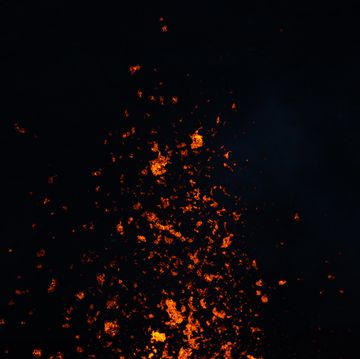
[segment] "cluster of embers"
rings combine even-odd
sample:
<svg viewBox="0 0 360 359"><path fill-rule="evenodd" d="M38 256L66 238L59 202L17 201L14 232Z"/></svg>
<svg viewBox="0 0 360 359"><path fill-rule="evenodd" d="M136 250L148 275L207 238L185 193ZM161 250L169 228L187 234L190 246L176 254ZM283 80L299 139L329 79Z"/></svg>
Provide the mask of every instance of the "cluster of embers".
<svg viewBox="0 0 360 359"><path fill-rule="evenodd" d="M107 235L110 239L104 250L84 253L82 261L84 273L89 265L97 269L93 281L74 293L74 301L66 306L62 328L77 341L74 350L85 357L144 358L236 358L261 359L262 330L259 325L262 304L269 301L258 273L257 263L245 253L243 240L243 210L239 196L231 194L224 185L215 182L224 174L237 177L237 165L232 159L231 152L222 145L216 146L216 130L223 125L221 117L217 115L211 124L199 124L188 132L182 117L171 122L172 135L168 130L168 143L164 143L161 125L142 126L140 121L132 117L131 111L126 109L121 131L110 131L104 142L110 157L108 163L92 172L94 183L94 208L105 217L104 223L110 224L104 232L104 224L99 230L95 219L83 227L101 236ZM139 89L135 94L139 101L157 102L163 107L167 96L146 96ZM168 106L179 106L179 97L169 95ZM54 277L49 286L49 293L55 293L57 281ZM131 75L137 75L141 68L138 64L130 68ZM142 121L151 121L151 116L146 109ZM34 349L33 357L41 357L41 349ZM62 358L64 353L60 352L52 358Z"/></svg>

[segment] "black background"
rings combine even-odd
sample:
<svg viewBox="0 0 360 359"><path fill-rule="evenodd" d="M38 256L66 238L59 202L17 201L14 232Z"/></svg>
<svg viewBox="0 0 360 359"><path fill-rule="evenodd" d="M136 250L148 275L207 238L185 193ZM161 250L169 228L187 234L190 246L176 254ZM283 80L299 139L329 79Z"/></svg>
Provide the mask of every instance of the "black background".
<svg viewBox="0 0 360 359"><path fill-rule="evenodd" d="M240 181L227 183L233 191L246 198L249 208L247 222L249 249L259 261L265 280L272 284L282 277L288 280L287 286L275 291L265 312L266 358L357 358L359 287L358 255L359 161L358 143L359 129L359 44L357 36L358 16L351 6L326 4L321 9L305 3L270 4L258 1L236 6L215 4L197 5L174 4L164 8L138 4L113 6L102 4L68 8L59 1L47 4L14 2L1 5L1 49L3 84L6 94L2 99L1 133L2 155L2 218L4 222L1 235L2 317L10 310L6 304L17 285L15 276L33 269L34 252L40 246L28 237L27 225L40 214L34 213L27 194L31 191L42 191L49 175L56 173L63 176L63 194L70 201L79 196L86 201L86 191L81 192L87 175L102 159L99 149L104 135L117 121L125 103L130 102L128 66L138 63L148 68L156 67L179 94L192 89L187 95L189 100L210 96L217 107L230 106L232 90L238 106L238 118L229 122L220 140L241 159L249 158L248 165ZM57 333L48 334L42 329L60 303L46 303L45 295L32 298L36 306L42 306L36 322L28 329L19 329L15 323L1 329L0 340L3 349L16 345L32 348L37 343L60 340ZM71 254L81 250L81 244L71 244L70 239L58 260L72 262ZM12 128L17 121L38 137L20 135ZM165 17L170 32L165 34L160 31L159 16ZM21 320L21 310L9 313L11 324ZM28 285L37 288L36 275L28 274ZM298 211L302 221L294 223L292 216ZM326 280L329 273L336 275L335 281Z"/></svg>

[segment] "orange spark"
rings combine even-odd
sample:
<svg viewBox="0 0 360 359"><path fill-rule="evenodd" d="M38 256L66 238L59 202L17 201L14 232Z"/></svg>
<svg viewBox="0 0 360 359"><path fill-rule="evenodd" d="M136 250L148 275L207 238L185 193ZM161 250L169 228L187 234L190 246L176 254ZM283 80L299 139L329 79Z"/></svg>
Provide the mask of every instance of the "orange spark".
<svg viewBox="0 0 360 359"><path fill-rule="evenodd" d="M178 355L178 359L187 359L191 358L192 354L192 349L190 348L185 348L181 347L181 348Z"/></svg>
<svg viewBox="0 0 360 359"><path fill-rule="evenodd" d="M76 292L75 297L79 300L83 300L85 297L85 293L82 291L81 291L77 293Z"/></svg>
<svg viewBox="0 0 360 359"><path fill-rule="evenodd" d="M130 65L129 70L131 74L132 75L133 75L138 71L140 71L141 67L140 65L133 65L135 66L131 66Z"/></svg>
<svg viewBox="0 0 360 359"><path fill-rule="evenodd" d="M121 235L124 235L124 228L121 222L119 222L116 227L117 232Z"/></svg>
<svg viewBox="0 0 360 359"><path fill-rule="evenodd" d="M116 336L119 330L119 326L116 320L114 321L105 321L104 326L104 332L109 335L109 336L114 337Z"/></svg>
<svg viewBox="0 0 360 359"><path fill-rule="evenodd" d="M191 146L190 144L191 149L196 149L202 147L204 143L203 142L203 136L198 133L199 130L196 130L194 134L190 135L190 136L192 140Z"/></svg>
<svg viewBox="0 0 360 359"><path fill-rule="evenodd" d="M27 130L23 127L18 124L20 123L16 123L14 124L14 128L18 133L22 134L26 134Z"/></svg>
<svg viewBox="0 0 360 359"><path fill-rule="evenodd" d="M57 280L53 278L50 283L48 289L48 293L54 293L57 285Z"/></svg>
<svg viewBox="0 0 360 359"><path fill-rule="evenodd" d="M47 254L46 253L45 249L41 249L36 252L36 257L41 258L39 257L43 257Z"/></svg>
<svg viewBox="0 0 360 359"><path fill-rule="evenodd" d="M212 311L215 317L222 319L224 319L226 315L225 311L222 310L218 311L215 306Z"/></svg>
<svg viewBox="0 0 360 359"><path fill-rule="evenodd" d="M151 336L151 340L154 341L161 342L165 342L166 338L166 334L164 333L163 333L156 331L152 331Z"/></svg>
<svg viewBox="0 0 360 359"><path fill-rule="evenodd" d="M105 274L103 273L96 276L97 281L100 286L103 286L105 282Z"/></svg>
<svg viewBox="0 0 360 359"><path fill-rule="evenodd" d="M33 357L36 358L41 358L42 356L42 349L38 348L35 348L32 353Z"/></svg>
<svg viewBox="0 0 360 359"><path fill-rule="evenodd" d="M158 150L158 146L155 142L152 148L152 151L158 153L158 157L155 159L150 161L150 169L154 176L158 176L162 175L166 173L166 166L168 163L169 158L165 156L162 155L160 150Z"/></svg>
<svg viewBox="0 0 360 359"><path fill-rule="evenodd" d="M171 299L166 299L165 303L167 306L167 312L170 318L170 322L165 323L172 326L176 326L182 323L184 319L180 312L176 309L176 302Z"/></svg>
<svg viewBox="0 0 360 359"><path fill-rule="evenodd" d="M137 239L142 242L146 242L146 237L142 235L137 235Z"/></svg>

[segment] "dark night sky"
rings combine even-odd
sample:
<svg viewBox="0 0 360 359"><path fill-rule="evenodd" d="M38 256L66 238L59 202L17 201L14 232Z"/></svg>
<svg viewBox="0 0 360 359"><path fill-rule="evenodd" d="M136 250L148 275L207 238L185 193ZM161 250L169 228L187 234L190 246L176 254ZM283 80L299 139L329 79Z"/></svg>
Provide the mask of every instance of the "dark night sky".
<svg viewBox="0 0 360 359"><path fill-rule="evenodd" d="M230 105L229 92L233 90L238 106L238 118L230 120L226 129L220 134L222 143L233 149L235 158L250 160L239 182L229 178L224 180L230 188L244 198L249 208L247 223L249 249L261 264L265 279L271 282L280 277L288 278L288 286L275 291L265 314L266 358L358 358L356 344L359 338L358 306L360 297L358 264L359 176L359 43L357 35L358 17L352 9L340 4L316 9L310 4L289 2L277 5L258 1L236 8L224 5L175 5L171 8L144 8L137 4L127 7L105 5L68 8L59 1L45 5L18 2L1 5L1 44L3 81L6 92L2 105L1 126L3 195L2 206L1 275L6 294L13 287L12 278L27 269L33 259L27 255L35 246L26 240L26 227L31 207L26 192L40 190L50 173L56 172L64 176L64 195L72 199L86 194L82 187L85 176L102 158L99 150L103 136L115 123L124 105L130 101L128 67L136 63L158 68L172 90L185 93L189 102L209 96L213 99L214 109ZM39 339L28 331L18 332L13 328L0 331L0 347L16 343L27 345ZM39 136L36 140L18 135L12 128L15 121ZM169 31L165 37L159 30L159 16L167 20ZM11 246L18 253L16 259L6 253ZM296 224L291 218L298 211L302 220ZM337 277L334 283L325 278L331 272ZM45 310L39 320L42 324L49 313ZM344 295L339 295L338 289L344 289ZM7 304L1 302L1 313ZM38 338L47 338L43 332Z"/></svg>

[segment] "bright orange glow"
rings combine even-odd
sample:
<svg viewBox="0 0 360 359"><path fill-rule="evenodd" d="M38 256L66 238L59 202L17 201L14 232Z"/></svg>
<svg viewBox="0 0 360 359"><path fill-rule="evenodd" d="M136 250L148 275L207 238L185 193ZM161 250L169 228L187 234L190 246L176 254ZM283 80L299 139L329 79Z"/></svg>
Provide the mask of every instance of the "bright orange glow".
<svg viewBox="0 0 360 359"><path fill-rule="evenodd" d="M129 69L131 75L133 75L138 71L140 71L141 67L140 65L133 65L135 66L130 66Z"/></svg>

